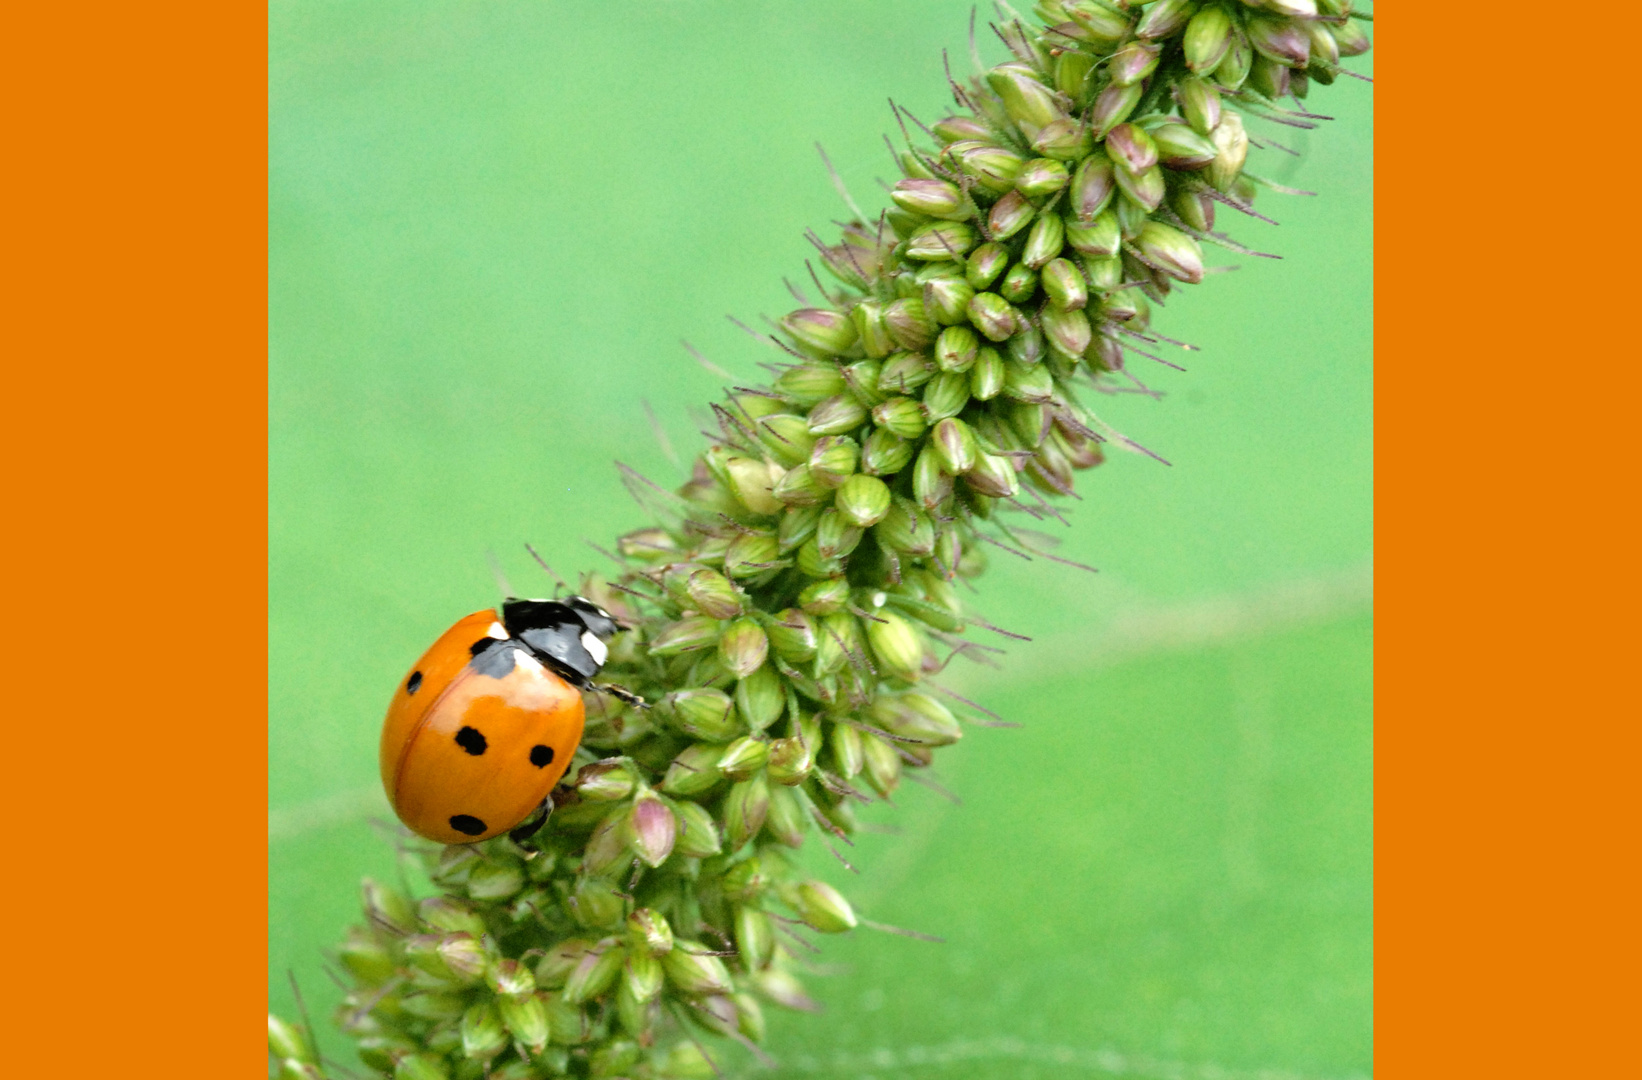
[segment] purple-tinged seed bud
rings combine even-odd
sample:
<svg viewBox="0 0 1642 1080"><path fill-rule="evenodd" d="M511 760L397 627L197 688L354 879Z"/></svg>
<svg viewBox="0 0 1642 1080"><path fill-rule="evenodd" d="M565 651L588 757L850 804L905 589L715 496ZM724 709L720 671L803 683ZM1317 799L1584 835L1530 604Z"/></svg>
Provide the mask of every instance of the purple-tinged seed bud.
<svg viewBox="0 0 1642 1080"><path fill-rule="evenodd" d="M849 476L855 472L860 451L854 439L844 436L824 436L816 441L812 450L808 466L809 473L816 485L827 490L835 489Z"/></svg>
<svg viewBox="0 0 1642 1080"><path fill-rule="evenodd" d="M1197 133L1187 123L1165 123L1153 130L1152 135L1160 162L1172 169L1193 170L1204 168L1214 160L1217 154L1216 148L1210 140Z"/></svg>
<svg viewBox="0 0 1642 1080"><path fill-rule="evenodd" d="M953 475L961 475L974 466L978 449L973 431L961 420L954 417L941 420L933 429L930 442L944 471Z"/></svg>
<svg viewBox="0 0 1642 1080"><path fill-rule="evenodd" d="M802 807L790 787L778 784L768 788L769 808L764 824L764 832L778 842L794 849L802 845L806 821Z"/></svg>
<svg viewBox="0 0 1642 1080"><path fill-rule="evenodd" d="M1156 69L1161 53L1161 46L1151 43L1136 41L1124 46L1114 53L1107 65L1107 70L1114 86L1127 87L1139 84Z"/></svg>
<svg viewBox="0 0 1642 1080"><path fill-rule="evenodd" d="M944 143L951 143L963 140L976 140L985 141L992 137L991 131L983 124L971 117L961 116L951 116L938 121L932 129L937 137Z"/></svg>
<svg viewBox="0 0 1642 1080"><path fill-rule="evenodd" d="M1149 218L1149 212L1146 207L1120 186L1120 193L1112 208L1119 226L1120 234L1124 240L1133 240L1138 234L1140 229Z"/></svg>
<svg viewBox="0 0 1642 1080"><path fill-rule="evenodd" d="M1223 193L1228 192L1239 177L1248 152L1249 142L1239 115L1234 112L1227 112L1210 137L1217 150L1216 158L1207 168L1204 174L1211 186Z"/></svg>
<svg viewBox="0 0 1642 1080"><path fill-rule="evenodd" d="M748 736L735 740L726 747L719 761L719 768L723 775L736 782L747 780L764 768L769 756L769 742Z"/></svg>
<svg viewBox="0 0 1642 1080"><path fill-rule="evenodd" d="M898 396L889 398L874 409L872 415L874 421L882 428L904 439L914 439L920 437L928 424L924 412L918 402L910 398Z"/></svg>
<svg viewBox="0 0 1642 1080"><path fill-rule="evenodd" d="M1146 10L1134 31L1136 37L1149 40L1170 37L1186 25L1197 5L1195 0L1159 0Z"/></svg>
<svg viewBox="0 0 1642 1080"><path fill-rule="evenodd" d="M1016 179L1016 192L1032 199L1043 198L1063 189L1069 183L1069 173L1066 164L1051 158L1040 158L1028 161Z"/></svg>
<svg viewBox="0 0 1642 1080"><path fill-rule="evenodd" d="M974 363L979 343L974 330L967 325L959 326L954 325L943 330L936 342L934 354L936 364L941 371L967 371Z"/></svg>
<svg viewBox="0 0 1642 1080"><path fill-rule="evenodd" d="M1092 220L1105 209L1111 200L1115 191L1115 182L1110 158L1103 152L1090 155L1078 168L1073 180L1069 199L1070 207L1074 217L1083 223Z"/></svg>
<svg viewBox="0 0 1642 1080"><path fill-rule="evenodd" d="M1147 263L1178 280L1193 284L1201 282L1203 275L1202 253L1197 241L1172 227L1152 220L1143 228L1136 242L1136 246Z"/></svg>
<svg viewBox="0 0 1642 1080"><path fill-rule="evenodd" d="M845 383L841 372L836 364L824 362L810 362L787 369L775 380L774 387L777 392L802 407L809 407L844 391Z"/></svg>
<svg viewBox="0 0 1642 1080"><path fill-rule="evenodd" d="M652 867L660 867L672 853L676 837L677 824L672 812L660 798L649 792L635 799L625 818L625 832L630 848L643 862Z"/></svg>
<svg viewBox="0 0 1642 1080"><path fill-rule="evenodd" d="M684 590L691 604L703 614L715 619L729 619L740 613L743 609L744 595L725 577L716 571L706 568L699 568L692 571L686 580Z"/></svg>
<svg viewBox="0 0 1642 1080"><path fill-rule="evenodd" d="M992 341L1005 341L1018 328L1014 308L1000 295L989 292L980 292L971 300L968 310L970 321L982 334Z"/></svg>
<svg viewBox="0 0 1642 1080"><path fill-rule="evenodd" d="M809 748L802 738L795 737L772 740L770 744L770 754L767 766L768 777L780 784L790 786L799 784L809 777L813 769L813 758Z"/></svg>
<svg viewBox="0 0 1642 1080"><path fill-rule="evenodd" d="M617 540L617 550L623 557L648 561L675 557L681 552L677 542L664 528L641 528L625 534Z"/></svg>
<svg viewBox="0 0 1642 1080"><path fill-rule="evenodd" d="M470 1007L463 1015L460 1027L461 1043L464 1057L486 1063L506 1049L510 1040L495 1005L489 1002L481 1002Z"/></svg>
<svg viewBox="0 0 1642 1080"><path fill-rule="evenodd" d="M1020 191L1012 191L996 202L989 213L988 226L995 240L1006 240L1028 226L1036 215L1036 210Z"/></svg>
<svg viewBox="0 0 1642 1080"><path fill-rule="evenodd" d="M1083 356L1091 341L1092 331L1087 317L1082 310L1067 310L1050 304L1045 306L1040 314L1044 334L1051 348L1061 356L1074 363Z"/></svg>
<svg viewBox="0 0 1642 1080"><path fill-rule="evenodd" d="M805 612L795 608L788 608L779 613L766 629L771 646L779 657L791 663L802 663L813 659L815 648L815 632L813 623Z"/></svg>
<svg viewBox="0 0 1642 1080"><path fill-rule="evenodd" d="M862 452L862 471L870 475L886 476L896 474L912 460L913 446L908 440L885 428L880 427L874 429L867 439Z"/></svg>
<svg viewBox="0 0 1642 1080"><path fill-rule="evenodd" d="M1286 65L1263 55L1257 55L1253 61L1247 85L1252 89L1270 99L1274 100L1286 96L1290 91L1294 72Z"/></svg>
<svg viewBox="0 0 1642 1080"><path fill-rule="evenodd" d="M975 230L965 222L937 221L920 227L914 231L905 248L905 257L927 261L958 260L976 244Z"/></svg>
<svg viewBox="0 0 1642 1080"><path fill-rule="evenodd" d="M889 509L891 498L887 485L879 478L862 474L856 474L849 477L839 489L835 498L835 506L841 518L859 528L867 528L879 522Z"/></svg>
<svg viewBox="0 0 1642 1080"><path fill-rule="evenodd" d="M1320 22L1310 21L1302 23L1302 28L1306 32L1309 43L1310 65L1321 66L1325 69L1338 65L1341 55L1340 49L1336 39L1328 26Z"/></svg>
<svg viewBox="0 0 1642 1080"><path fill-rule="evenodd" d="M839 312L825 309L806 308L790 313L781 320L781 326L801 349L822 357L839 355L849 350L858 341L855 326L849 317Z"/></svg>
<svg viewBox="0 0 1642 1080"><path fill-rule="evenodd" d="M1045 157L1065 162L1075 161L1089 153L1093 145L1094 136L1086 123L1069 119L1059 119L1047 125L1032 139L1031 145L1034 150Z"/></svg>
<svg viewBox="0 0 1642 1080"><path fill-rule="evenodd" d="M968 217L968 204L961 190L955 185L942 180L905 179L897 183L890 195L897 205L910 212L938 218Z"/></svg>
<svg viewBox="0 0 1642 1080"><path fill-rule="evenodd" d="M881 795L887 798L894 793L901 777L902 763L898 751L888 740L865 732L862 737L865 774L870 785Z"/></svg>
<svg viewBox="0 0 1642 1080"><path fill-rule="evenodd" d="M1067 258L1055 258L1044 267L1041 279L1044 290L1053 304L1064 310L1077 310L1083 308L1088 298L1087 285L1081 271Z"/></svg>
<svg viewBox="0 0 1642 1080"><path fill-rule="evenodd" d="M932 447L926 447L919 453L914 469L914 499L927 510L933 511L952 495L952 478L941 470L939 460Z"/></svg>
<svg viewBox="0 0 1642 1080"><path fill-rule="evenodd" d="M903 298L892 302L885 310L885 321L891 335L902 349L915 352L925 349L934 335L934 328L926 314L922 300L918 298Z"/></svg>
<svg viewBox="0 0 1642 1080"><path fill-rule="evenodd" d="M1214 201L1203 193L1182 187L1175 190L1170 197L1170 206L1181 219L1192 228L1200 232L1212 231L1214 219Z"/></svg>
<svg viewBox="0 0 1642 1080"><path fill-rule="evenodd" d="M1064 245L1065 233L1064 223L1058 214L1046 213L1039 216L1032 228L1021 256L1021 262L1035 270L1040 269L1052 259L1059 255Z"/></svg>
<svg viewBox="0 0 1642 1080"><path fill-rule="evenodd" d="M964 478L971 488L981 494L1001 498L1012 498L1019 492L1018 482L1014 468L1009 459L1001 456L982 453L978 457L977 465Z"/></svg>
<svg viewBox="0 0 1642 1080"><path fill-rule="evenodd" d="M769 806L769 790L765 777L761 774L732 786L724 805L726 851L732 853L738 851L762 828Z"/></svg>
<svg viewBox="0 0 1642 1080"><path fill-rule="evenodd" d="M808 881L798 887L796 898L796 910L801 920L815 930L826 933L840 933L854 928L858 921L849 903L835 888L821 881Z"/></svg>
<svg viewBox="0 0 1642 1080"><path fill-rule="evenodd" d="M735 939L738 951L748 970L755 971L768 967L774 953L774 927L768 915L758 909L739 904L735 910L734 923Z"/></svg>
<svg viewBox="0 0 1642 1080"><path fill-rule="evenodd" d="M922 638L909 622L887 609L878 610L873 619L867 621L867 637L880 672L907 682L916 682L921 678L925 648Z"/></svg>
<svg viewBox="0 0 1642 1080"><path fill-rule="evenodd" d="M1132 123L1124 123L1116 126L1107 134L1106 146L1114 164L1134 175L1140 173L1157 164L1159 157L1158 150L1151 136L1143 129Z"/></svg>
<svg viewBox="0 0 1642 1080"><path fill-rule="evenodd" d="M759 668L765 661L768 649L768 642L762 627L752 618L743 617L735 620L725 630L718 642L719 654L726 670L738 678L743 678Z"/></svg>
<svg viewBox="0 0 1642 1080"><path fill-rule="evenodd" d="M709 858L722 852L722 846L716 825L710 812L698 803L685 800L676 804L675 812L679 823L679 834L675 847L678 852L688 858Z"/></svg>
<svg viewBox="0 0 1642 1080"><path fill-rule="evenodd" d="M1133 175L1122 169L1117 170L1117 179L1121 191L1147 214L1155 210L1160 205L1167 192L1167 182L1160 166L1154 165L1141 173Z"/></svg>
<svg viewBox="0 0 1642 1080"><path fill-rule="evenodd" d="M978 146L964 150L960 159L960 166L965 173L973 178L978 185L995 196L999 196L1013 188L1015 178L1024 166L1025 160L1022 156L1010 150L994 146Z"/></svg>
<svg viewBox="0 0 1642 1080"><path fill-rule="evenodd" d="M698 941L678 940L673 950L661 958L668 982L686 997L727 994L733 990L733 985L728 971L722 961Z"/></svg>
<svg viewBox="0 0 1642 1080"><path fill-rule="evenodd" d="M984 290L992 284L1008 265L1008 253L1001 243L989 242L975 249L970 255L966 263L966 279L978 290Z"/></svg>
<svg viewBox="0 0 1642 1080"><path fill-rule="evenodd" d="M923 300L925 312L939 325L951 326L967 320L967 304L976 291L963 276L941 276L926 282L924 286Z"/></svg>
<svg viewBox="0 0 1642 1080"><path fill-rule="evenodd" d="M624 758L617 758L590 763L581 767L576 776L574 787L585 801L612 802L626 800L634 790L636 778L632 765Z"/></svg>
<svg viewBox="0 0 1642 1080"><path fill-rule="evenodd" d="M893 343L883 322L883 304L875 300L863 300L854 307L851 316L863 350L869 358L882 358L892 351Z"/></svg>
<svg viewBox="0 0 1642 1080"><path fill-rule="evenodd" d="M985 76L991 87L1003 101L1005 111L1013 121L1025 131L1034 132L1063 116L1052 91L1040 82L1024 64L1008 63L995 68Z"/></svg>
<svg viewBox="0 0 1642 1080"><path fill-rule="evenodd" d="M674 691L662 700L661 711L683 733L708 742L726 743L742 732L731 698L720 690L709 688L699 688Z"/></svg>
<svg viewBox="0 0 1642 1080"><path fill-rule="evenodd" d="M1189 21L1183 40L1183 46L1186 64L1193 73L1204 74L1214 71L1225 57L1233 42L1233 24L1230 14L1220 5L1209 5L1198 11Z"/></svg>
<svg viewBox="0 0 1642 1080"><path fill-rule="evenodd" d="M1371 47L1371 41L1365 29L1358 22L1349 20L1344 23L1331 27L1331 33L1336 42L1339 55L1343 57L1357 56L1367 52Z"/></svg>
<svg viewBox="0 0 1642 1080"><path fill-rule="evenodd" d="M961 373L943 372L930 382L926 388L923 399L923 408L928 419L933 422L959 414L969 401L969 380Z"/></svg>
<svg viewBox="0 0 1642 1080"><path fill-rule="evenodd" d="M999 292L1007 300L1014 304L1023 303L1034 295L1037 289L1038 275L1032 268L1022 263L1018 263L1010 269L999 284Z"/></svg>
<svg viewBox="0 0 1642 1080"><path fill-rule="evenodd" d="M563 991L563 1001L572 1004L579 1004L596 999L607 992L622 972L626 959L626 951L616 938L606 938L584 953L566 981Z"/></svg>
<svg viewBox="0 0 1642 1080"><path fill-rule="evenodd" d="M1007 343L1008 358L1018 364L1035 365L1044 358L1044 342L1041 330L1029 320L1017 313L1021 328Z"/></svg>
<svg viewBox="0 0 1642 1080"><path fill-rule="evenodd" d="M1192 77L1183 79L1178 86L1183 115L1194 131L1208 137L1219 123L1222 109L1220 94L1215 86L1204 79Z"/></svg>
<svg viewBox="0 0 1642 1080"><path fill-rule="evenodd" d="M731 578L756 578L770 574L780 567L778 544L774 536L759 532L738 534L730 543L725 552L723 568Z"/></svg>
<svg viewBox="0 0 1642 1080"><path fill-rule="evenodd" d="M908 148L900 153L895 157L905 177L911 179L932 180L937 178L927 165L919 153Z"/></svg>
<svg viewBox="0 0 1642 1080"><path fill-rule="evenodd" d="M786 507L815 506L825 501L828 492L814 479L811 467L807 465L798 465L788 470L772 490L773 497Z"/></svg>
<svg viewBox="0 0 1642 1080"><path fill-rule="evenodd" d="M935 368L921 355L916 353L900 352L889 358L884 364L879 374L878 391L884 397L896 394L905 394L922 385L933 375Z"/></svg>
<svg viewBox="0 0 1642 1080"><path fill-rule="evenodd" d="M1244 26L1250 42L1255 51L1277 63L1299 69L1306 67L1310 57L1310 42L1309 37L1300 23L1291 20L1256 16L1248 20Z"/></svg>
<svg viewBox="0 0 1642 1080"><path fill-rule="evenodd" d="M815 405L809 415L809 431L816 435L833 435L846 434L858 428L866 419L866 408L851 393L840 393Z"/></svg>
<svg viewBox="0 0 1642 1080"><path fill-rule="evenodd" d="M970 372L970 395L977 400L986 401L996 397L1003 387L1005 374L1004 362L995 349L988 346L980 348L975 365Z"/></svg>
<svg viewBox="0 0 1642 1080"><path fill-rule="evenodd" d="M1123 369L1123 357L1121 345L1113 334L1101 333L1096 338L1087 356L1092 366L1101 371L1117 371Z"/></svg>
<svg viewBox="0 0 1642 1080"><path fill-rule="evenodd" d="M1115 212L1107 209L1088 224L1067 224L1067 242L1073 249L1086 256L1109 257L1117 254L1120 249L1122 237Z"/></svg>

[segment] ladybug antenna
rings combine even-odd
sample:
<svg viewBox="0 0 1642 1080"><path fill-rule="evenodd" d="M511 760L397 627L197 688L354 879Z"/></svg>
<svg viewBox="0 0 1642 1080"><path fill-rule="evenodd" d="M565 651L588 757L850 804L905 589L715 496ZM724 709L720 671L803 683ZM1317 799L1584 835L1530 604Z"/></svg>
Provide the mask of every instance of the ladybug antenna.
<svg viewBox="0 0 1642 1080"><path fill-rule="evenodd" d="M528 541L524 546L527 551L542 569L555 580L559 588L567 592L571 591L567 584L542 558Z"/></svg>
<svg viewBox="0 0 1642 1080"><path fill-rule="evenodd" d="M517 595L513 591L500 562L494 550L486 549L486 558L498 588L504 597L511 598Z"/></svg>

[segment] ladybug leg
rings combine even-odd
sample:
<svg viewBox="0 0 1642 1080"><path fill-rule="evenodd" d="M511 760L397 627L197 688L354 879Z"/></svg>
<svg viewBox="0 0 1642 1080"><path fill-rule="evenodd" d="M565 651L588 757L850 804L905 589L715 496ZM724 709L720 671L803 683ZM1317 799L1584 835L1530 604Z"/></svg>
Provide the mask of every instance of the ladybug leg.
<svg viewBox="0 0 1642 1080"><path fill-rule="evenodd" d="M641 696L630 690L615 684L592 684L592 688L599 692L606 693L635 708L644 709L650 707L650 703Z"/></svg>
<svg viewBox="0 0 1642 1080"><path fill-rule="evenodd" d="M550 796L543 800L542 804L508 834L510 840L522 848L530 858L540 853L540 849L529 841L545 826L555 804Z"/></svg>

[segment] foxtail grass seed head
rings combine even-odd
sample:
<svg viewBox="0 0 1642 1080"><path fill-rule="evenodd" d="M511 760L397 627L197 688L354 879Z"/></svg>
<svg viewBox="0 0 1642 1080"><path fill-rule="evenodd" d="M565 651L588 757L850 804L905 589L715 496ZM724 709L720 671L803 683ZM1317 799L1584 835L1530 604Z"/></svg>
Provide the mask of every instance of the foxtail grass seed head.
<svg viewBox="0 0 1642 1080"><path fill-rule="evenodd" d="M959 87L970 112L941 119L896 156L903 174L884 201L816 243L819 299L775 320L776 366L767 386L735 386L709 422L718 428L659 517L617 540L618 576L584 579L581 590L620 621L599 681L632 690L648 709L589 692L585 735L542 829L523 846L507 839L420 849L435 894L416 903L391 884L364 882L363 916L334 954L349 988L338 1019L371 1075L412 1080L539 1080L550 1075L709 1080L715 1038L764 1039L763 1003L816 1008L793 969L802 958L787 925L840 934L862 921L838 889L809 877L798 849L813 835L856 833L858 804L890 797L965 733L934 678L976 622L964 586L987 568L985 539L1016 510L1038 518L1104 458L1090 390L1130 389L1124 355L1179 292L1209 273L1200 243L1229 243L1216 229L1217 206L1253 207L1246 115L1268 116L1332 81L1370 40L1343 0L1040 0L1041 25L1003 22L1013 56ZM290 1080L325 1080L307 1032L270 1016L271 1071Z"/></svg>

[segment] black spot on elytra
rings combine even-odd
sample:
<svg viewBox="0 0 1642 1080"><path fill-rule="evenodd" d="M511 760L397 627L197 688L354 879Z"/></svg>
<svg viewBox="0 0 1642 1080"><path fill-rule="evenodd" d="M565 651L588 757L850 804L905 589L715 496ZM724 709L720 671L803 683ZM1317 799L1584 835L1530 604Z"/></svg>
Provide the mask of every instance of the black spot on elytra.
<svg viewBox="0 0 1642 1080"><path fill-rule="evenodd" d="M423 680L423 674L419 671L415 671L409 678L406 685L406 691L407 695L413 695L418 691Z"/></svg>
<svg viewBox="0 0 1642 1080"><path fill-rule="evenodd" d="M449 824L455 830L465 835L472 836L479 836L487 830L486 823L474 816L463 814L458 814L449 818Z"/></svg>
<svg viewBox="0 0 1642 1080"><path fill-rule="evenodd" d="M554 761L554 750L548 746L539 744L532 747L529 754L529 760L535 767L542 768Z"/></svg>
<svg viewBox="0 0 1642 1080"><path fill-rule="evenodd" d="M477 756L484 754L488 746L487 740L481 732L470 726L463 726L455 736L455 741L460 746L470 755Z"/></svg>

